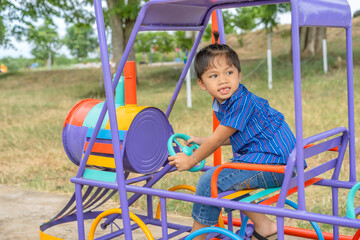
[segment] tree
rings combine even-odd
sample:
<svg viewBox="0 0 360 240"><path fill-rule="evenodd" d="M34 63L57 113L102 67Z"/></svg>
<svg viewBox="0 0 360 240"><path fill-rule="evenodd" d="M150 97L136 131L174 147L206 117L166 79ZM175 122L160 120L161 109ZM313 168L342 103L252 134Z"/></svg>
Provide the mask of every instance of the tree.
<svg viewBox="0 0 360 240"><path fill-rule="evenodd" d="M94 52L98 46L98 41L96 36L94 36L94 32L92 28L89 24L75 24L67 29L67 34L64 39L64 42L70 51L71 55L75 57L79 60L81 60L85 58L87 58L88 54Z"/></svg>
<svg viewBox="0 0 360 240"><path fill-rule="evenodd" d="M177 48L184 50L190 50L192 48L193 44L193 39L191 38L186 37L186 35L184 31L176 31L174 34L175 39L175 44Z"/></svg>
<svg viewBox="0 0 360 240"><path fill-rule="evenodd" d="M151 52L155 44L156 34L157 33L151 32L143 32L138 35L135 42L135 47L138 52L142 52L143 56L143 61L146 62L147 57L147 53ZM152 61L151 56L149 60L150 62Z"/></svg>
<svg viewBox="0 0 360 240"><path fill-rule="evenodd" d="M256 13L255 8L249 7L242 7L244 8L240 8L236 9L236 13L230 18L230 20L229 24L233 26L233 27L236 31L240 31L240 40L239 40L241 47L243 44L242 38L244 30L245 31L249 31L255 28L257 25L255 22L256 17Z"/></svg>
<svg viewBox="0 0 360 240"><path fill-rule="evenodd" d="M23 0L0 0L0 44L4 47L12 47L11 38L13 37L17 40L22 40L23 38L28 36L28 32L31 27L35 28L35 24L40 18L48 22L54 26L52 17L63 17L67 22L78 23L86 23L93 22L94 18L93 14L86 10L85 6L89 4L89 3L83 1L71 0L66 1L62 0L35 0L31 1Z"/></svg>
<svg viewBox="0 0 360 240"><path fill-rule="evenodd" d="M149 1L129 0L127 2L127 4L125 4L124 0L107 0L108 8L109 10L105 12L110 20L109 21L112 32L111 37L112 37L113 55L114 60L117 67L119 64L121 59L129 38L131 34L133 28L139 11L143 3ZM136 49L132 48L128 60L135 61L135 50Z"/></svg>
<svg viewBox="0 0 360 240"><path fill-rule="evenodd" d="M301 27L300 30L300 48L304 56L309 55L313 56L322 53L322 40L327 38L326 37L326 27Z"/></svg>
<svg viewBox="0 0 360 240"><path fill-rule="evenodd" d="M256 24L259 25L263 24L265 29L266 29L267 33L272 33L274 28L279 24L278 20L278 16L280 13L284 13L290 10L290 4L275 4L271 5L264 5L257 7L254 8L258 23Z"/></svg>
<svg viewBox="0 0 360 240"><path fill-rule="evenodd" d="M37 59L43 59L41 60L51 59L51 56L55 56L57 50L59 50L61 46L62 45L57 32L55 26L53 25L48 21L46 21L43 25L39 27L35 27L31 26L28 31L28 38L27 36L28 41L32 43L34 47L31 52Z"/></svg>
<svg viewBox="0 0 360 240"><path fill-rule="evenodd" d="M173 51L175 47L174 46L174 36L170 34L167 32L158 32L156 35L155 42L156 50L162 53L162 60L164 60L164 54L168 53Z"/></svg>

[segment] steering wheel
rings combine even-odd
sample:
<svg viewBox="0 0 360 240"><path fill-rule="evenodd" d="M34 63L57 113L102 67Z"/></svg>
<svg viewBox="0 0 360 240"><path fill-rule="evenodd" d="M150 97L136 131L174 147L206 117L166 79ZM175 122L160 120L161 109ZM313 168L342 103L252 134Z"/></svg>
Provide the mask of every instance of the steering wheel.
<svg viewBox="0 0 360 240"><path fill-rule="evenodd" d="M194 143L193 143L191 147L187 146L182 146L177 139L182 139L186 141L191 138L190 137L190 136L180 133L174 133L168 140L167 146L171 156L175 156L176 154L175 150L174 149L173 142L175 142L181 149L186 155L190 156L193 154L193 150L199 148L199 145ZM202 160L200 164L200 165L192 167L192 168L187 171L193 172L196 172L202 169L205 165L205 160Z"/></svg>

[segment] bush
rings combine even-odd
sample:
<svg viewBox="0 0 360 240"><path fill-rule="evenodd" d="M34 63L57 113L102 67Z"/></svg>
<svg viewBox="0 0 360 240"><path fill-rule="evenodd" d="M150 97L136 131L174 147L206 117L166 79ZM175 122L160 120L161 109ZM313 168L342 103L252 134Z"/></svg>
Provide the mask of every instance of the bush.
<svg viewBox="0 0 360 240"><path fill-rule="evenodd" d="M12 72L27 68L31 66L31 65L34 61L34 59L23 58L22 56L18 58L13 58L9 57L1 59L0 60L0 64L3 64L7 66L9 72Z"/></svg>

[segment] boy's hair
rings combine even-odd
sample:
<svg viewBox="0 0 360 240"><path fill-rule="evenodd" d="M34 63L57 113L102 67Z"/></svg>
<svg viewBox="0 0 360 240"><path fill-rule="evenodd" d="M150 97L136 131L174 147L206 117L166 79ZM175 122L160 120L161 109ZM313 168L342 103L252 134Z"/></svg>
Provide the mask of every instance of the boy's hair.
<svg viewBox="0 0 360 240"><path fill-rule="evenodd" d="M240 61L236 52L226 44L217 44L218 40L219 34L218 32L213 32L213 33L215 40L215 44L211 44L205 47L198 52L195 58L194 62L194 66L196 74L198 79L200 79L203 74L210 66L214 64L213 61L214 58L220 56L225 56L226 59L228 64L237 68L238 71L241 72Z"/></svg>

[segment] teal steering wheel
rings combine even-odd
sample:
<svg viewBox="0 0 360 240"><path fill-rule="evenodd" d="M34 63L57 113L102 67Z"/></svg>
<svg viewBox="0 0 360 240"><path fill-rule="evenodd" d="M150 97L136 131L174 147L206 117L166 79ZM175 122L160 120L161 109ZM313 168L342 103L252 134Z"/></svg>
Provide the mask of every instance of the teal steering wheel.
<svg viewBox="0 0 360 240"><path fill-rule="evenodd" d="M194 143L193 143L191 147L187 146L183 146L179 143L177 139L182 139L186 141L191 138L190 137L190 136L180 133L175 133L177 134L173 134L168 140L167 146L168 148L169 153L171 156L175 156L176 154L175 150L174 149L173 142L175 142L186 155L190 156L193 154L193 150L199 148L199 145ZM199 166L194 166L194 167L188 170L188 171L192 172L196 172L202 169L205 165L205 160L202 160Z"/></svg>

